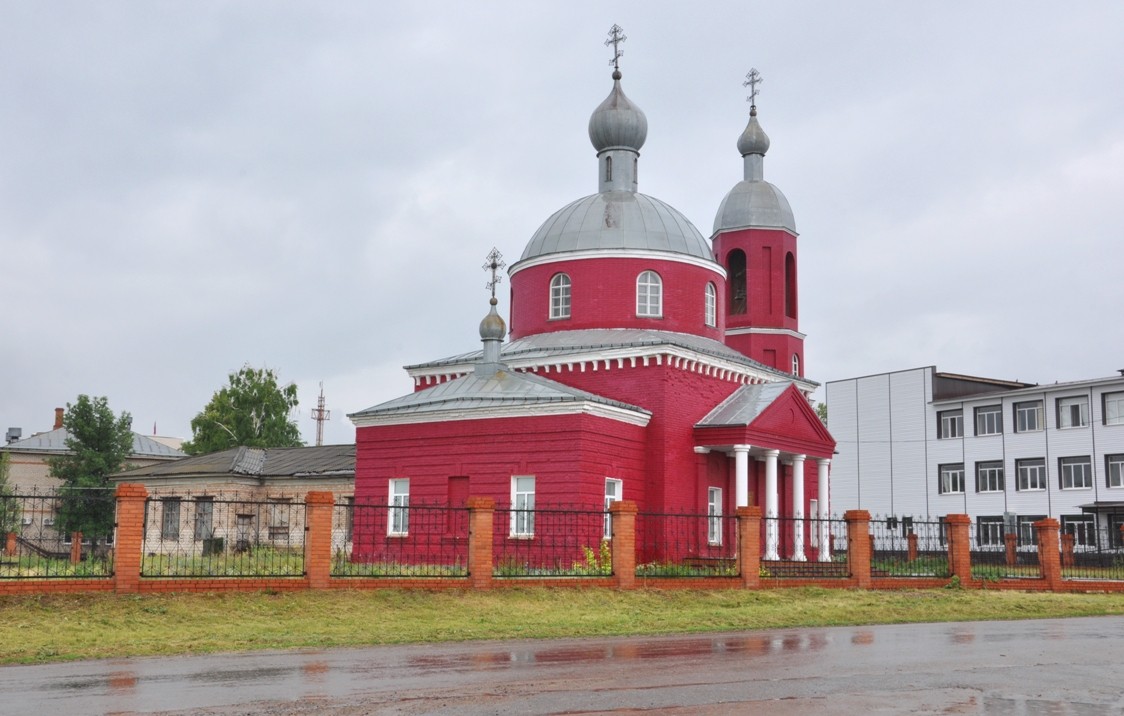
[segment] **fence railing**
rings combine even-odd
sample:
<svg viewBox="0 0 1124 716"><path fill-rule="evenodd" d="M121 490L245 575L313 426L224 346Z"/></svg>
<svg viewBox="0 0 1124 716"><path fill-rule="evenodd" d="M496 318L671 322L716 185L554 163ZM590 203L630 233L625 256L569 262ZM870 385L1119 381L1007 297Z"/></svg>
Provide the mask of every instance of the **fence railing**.
<svg viewBox="0 0 1124 716"><path fill-rule="evenodd" d="M150 497L145 503L141 575L147 577L299 577L305 573L304 550L305 502L286 499L251 500L227 498L220 494L184 495Z"/></svg>
<svg viewBox="0 0 1124 716"><path fill-rule="evenodd" d="M493 514L493 576L501 578L550 577L602 577L612 575L612 566L607 537L608 513L599 510L552 508L518 509L511 507L497 507Z"/></svg>
<svg viewBox="0 0 1124 716"><path fill-rule="evenodd" d="M738 536L736 517L720 515L661 513L637 513L636 518L636 575L644 577L733 577L739 575L737 556Z"/></svg>
<svg viewBox="0 0 1124 716"><path fill-rule="evenodd" d="M950 575L948 559L948 543L947 526L942 521L926 521L909 518L892 517L872 520L870 526L872 541L872 573L876 576L905 577L946 577Z"/></svg>
<svg viewBox="0 0 1124 716"><path fill-rule="evenodd" d="M105 578L113 575L113 532L115 501L113 489L80 489L68 488L63 490L0 495L0 578Z"/></svg>
<svg viewBox="0 0 1124 716"><path fill-rule="evenodd" d="M841 519L767 517L762 519L761 538L763 553L761 564L761 577L766 579L779 578L848 578L851 574L847 561L848 542L846 521Z"/></svg>
<svg viewBox="0 0 1124 716"><path fill-rule="evenodd" d="M1037 545L1029 531L1022 535L1011 533L1005 534L992 528L991 523L972 523L970 527L970 536L972 571L973 578L986 580L1032 578L1039 578L1041 574Z"/></svg>
<svg viewBox="0 0 1124 716"><path fill-rule="evenodd" d="M1060 534L1061 572L1063 579L1074 580L1124 580L1124 541L1119 528L1109 528L1103 527L1096 529L1091 528Z"/></svg>
<svg viewBox="0 0 1124 716"><path fill-rule="evenodd" d="M355 504L349 501L334 505L332 523L332 556L331 575L337 577L465 577L468 572L468 510L464 507L418 504L391 506L383 504Z"/></svg>

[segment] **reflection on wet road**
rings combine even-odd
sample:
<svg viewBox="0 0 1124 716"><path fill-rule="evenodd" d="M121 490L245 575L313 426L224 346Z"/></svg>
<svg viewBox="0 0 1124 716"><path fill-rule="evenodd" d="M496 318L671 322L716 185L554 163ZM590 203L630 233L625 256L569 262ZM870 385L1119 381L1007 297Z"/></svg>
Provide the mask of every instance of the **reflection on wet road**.
<svg viewBox="0 0 1124 716"><path fill-rule="evenodd" d="M56 665L0 668L0 714L46 713L83 714L172 712L313 714L408 713L565 713L645 710L663 714L740 712L751 707L755 713L906 713L1113 714L1123 713L1124 618L1085 619L832 628L688 636L497 642L87 662Z"/></svg>

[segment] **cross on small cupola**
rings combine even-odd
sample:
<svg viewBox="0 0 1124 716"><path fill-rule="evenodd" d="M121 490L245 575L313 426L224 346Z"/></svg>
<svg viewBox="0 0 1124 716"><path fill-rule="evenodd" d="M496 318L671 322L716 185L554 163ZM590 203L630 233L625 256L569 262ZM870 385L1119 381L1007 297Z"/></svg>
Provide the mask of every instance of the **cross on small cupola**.
<svg viewBox="0 0 1124 716"><path fill-rule="evenodd" d="M609 37L604 43L606 47L612 45L614 54L610 62L614 67L614 79L620 79L619 62L620 57L623 56L623 50L620 49L620 44L628 39L623 33L623 29L615 23L608 32Z"/></svg>
<svg viewBox="0 0 1124 716"><path fill-rule="evenodd" d="M502 260L502 255L495 246L486 258L486 263L481 267L486 271L490 271L490 280L486 283L485 288L489 290L494 301L496 293L495 290L497 285L502 281L502 277L498 272L506 267L506 263Z"/></svg>
<svg viewBox="0 0 1124 716"><path fill-rule="evenodd" d="M751 113L756 115L756 104L755 100L759 92L756 86L764 82L760 74L755 68L751 68L750 72L746 76L746 80L742 85L750 87L750 93L746 100L751 103Z"/></svg>

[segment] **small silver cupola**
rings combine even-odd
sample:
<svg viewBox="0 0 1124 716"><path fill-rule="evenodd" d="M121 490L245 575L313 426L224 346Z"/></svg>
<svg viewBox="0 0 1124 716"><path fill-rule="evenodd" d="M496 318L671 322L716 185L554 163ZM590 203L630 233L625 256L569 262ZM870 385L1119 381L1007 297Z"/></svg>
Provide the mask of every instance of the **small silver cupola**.
<svg viewBox="0 0 1124 716"><path fill-rule="evenodd" d="M758 93L756 86L764 81L755 67L747 75L745 86L750 86L751 92L748 99L751 103L750 116L747 126L737 141L737 147L744 160L744 179L748 181L763 181L763 159L770 146L769 138L760 125L757 119L757 110L755 99Z"/></svg>
<svg viewBox="0 0 1124 716"><path fill-rule="evenodd" d="M503 367L500 361L500 351L502 342L506 334L506 324L497 311L498 300L495 295L495 288L502 278L498 272L506 266L499 251L495 247L489 254L483 268L491 273L491 278L486 286L491 292L489 312L480 323L479 332L484 347L480 363L475 368L475 373L479 376L491 376Z"/></svg>
<svg viewBox="0 0 1124 716"><path fill-rule="evenodd" d="M597 153L599 170L599 191L637 191L637 168L639 151L645 142L647 133L647 121L644 112L626 97L620 83L622 76L619 67L619 60L623 53L619 46L626 38L618 25L614 25L609 32L609 38L604 44L613 46L613 87L607 98L595 109L590 118L588 129L590 140Z"/></svg>

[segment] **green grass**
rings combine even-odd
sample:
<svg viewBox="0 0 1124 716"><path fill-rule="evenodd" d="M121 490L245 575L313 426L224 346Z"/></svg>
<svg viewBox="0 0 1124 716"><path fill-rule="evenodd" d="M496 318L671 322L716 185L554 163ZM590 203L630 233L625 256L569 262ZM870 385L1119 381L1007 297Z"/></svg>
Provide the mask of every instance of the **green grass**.
<svg viewBox="0 0 1124 716"><path fill-rule="evenodd" d="M92 594L0 598L0 623L7 638L0 640L0 663L31 663L90 658L185 654L248 650L371 645L510 638L538 638L680 633L789 627L1124 614L1124 601L1119 594L1063 594L954 590L924 590L893 592L818 589L681 591L644 590L632 591L527 588L489 591L337 591L282 593L122 596Z"/></svg>

